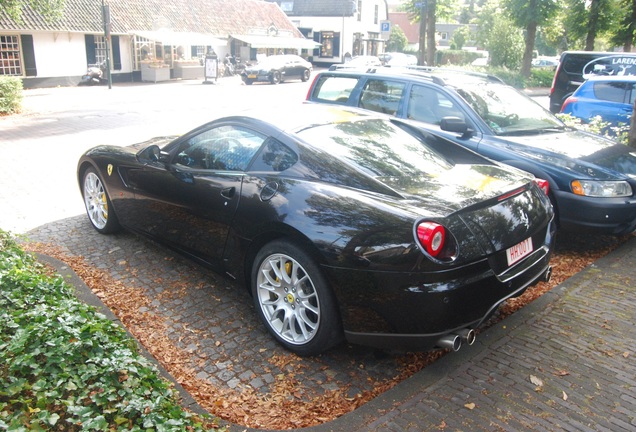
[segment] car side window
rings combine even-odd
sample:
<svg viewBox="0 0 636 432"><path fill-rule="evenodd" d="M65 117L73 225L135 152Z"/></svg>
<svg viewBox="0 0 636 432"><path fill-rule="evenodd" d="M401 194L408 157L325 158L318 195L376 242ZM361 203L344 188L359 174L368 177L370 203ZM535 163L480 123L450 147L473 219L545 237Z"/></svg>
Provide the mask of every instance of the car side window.
<svg viewBox="0 0 636 432"><path fill-rule="evenodd" d="M273 138L269 138L263 147L263 149L253 162L251 167L251 171L268 172L281 172L293 166L298 160L297 154L288 147Z"/></svg>
<svg viewBox="0 0 636 432"><path fill-rule="evenodd" d="M427 86L417 85L413 85L409 96L407 110L407 118L432 124L439 125L443 117L451 116L465 119L461 110L444 94L434 89Z"/></svg>
<svg viewBox="0 0 636 432"><path fill-rule="evenodd" d="M620 103L627 103L626 96L626 87L624 83L616 82L608 82L600 81L594 83L594 93L597 98L603 100Z"/></svg>
<svg viewBox="0 0 636 432"><path fill-rule="evenodd" d="M350 99L348 98L358 82L358 78L351 77L321 76L316 84L313 97L318 100L341 103L345 103Z"/></svg>
<svg viewBox="0 0 636 432"><path fill-rule="evenodd" d="M267 137L251 130L233 126L220 126L205 131L189 139L182 144L174 159L175 164L193 169L231 171L245 171L254 156L260 148Z"/></svg>
<svg viewBox="0 0 636 432"><path fill-rule="evenodd" d="M404 83L378 79L369 79L365 84L361 93L359 105L362 108L374 111L393 115L397 112L405 87Z"/></svg>
<svg viewBox="0 0 636 432"><path fill-rule="evenodd" d="M628 103L633 106L636 99L636 84L629 84L627 89L628 93L628 98L627 103Z"/></svg>

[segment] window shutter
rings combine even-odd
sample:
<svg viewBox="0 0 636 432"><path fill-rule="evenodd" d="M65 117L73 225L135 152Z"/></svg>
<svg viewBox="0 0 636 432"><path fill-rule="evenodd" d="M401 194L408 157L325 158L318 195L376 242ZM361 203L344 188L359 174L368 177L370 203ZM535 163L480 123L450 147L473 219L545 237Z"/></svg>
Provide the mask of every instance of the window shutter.
<svg viewBox="0 0 636 432"><path fill-rule="evenodd" d="M120 50L120 40L119 36L111 36L112 47L113 59L113 70L121 70L122 68Z"/></svg>
<svg viewBox="0 0 636 432"><path fill-rule="evenodd" d="M37 72L36 63L33 44L33 35L20 35L21 41L23 59L23 63L26 76L37 76Z"/></svg>
<svg viewBox="0 0 636 432"><path fill-rule="evenodd" d="M93 35L86 34L85 36L86 56L87 60L87 64L95 64L96 62L95 40Z"/></svg>

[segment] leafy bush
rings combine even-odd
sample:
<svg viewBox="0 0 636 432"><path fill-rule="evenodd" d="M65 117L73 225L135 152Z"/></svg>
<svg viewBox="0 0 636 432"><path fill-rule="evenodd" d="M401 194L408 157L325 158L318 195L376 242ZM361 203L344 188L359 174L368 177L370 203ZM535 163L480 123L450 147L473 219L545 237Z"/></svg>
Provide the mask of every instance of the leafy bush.
<svg viewBox="0 0 636 432"><path fill-rule="evenodd" d="M580 129L585 131L603 136L622 144L628 145L628 137L630 126L629 124L619 123L618 126L612 126L607 122L603 121L600 116L593 117L589 122L584 122L580 119L572 116L569 114L556 114L566 125Z"/></svg>
<svg viewBox="0 0 636 432"><path fill-rule="evenodd" d="M21 79L17 77L5 76L0 76L0 114L11 114L20 112L23 97L22 93L23 87Z"/></svg>
<svg viewBox="0 0 636 432"><path fill-rule="evenodd" d="M58 276L47 276L44 268L21 249L10 235L0 229L0 429L20 431L29 430L88 430L103 431L130 430L201 431L216 425L210 420L195 416L181 408L171 384L160 377L155 367L137 352L135 343L123 329L75 298L69 286Z"/></svg>
<svg viewBox="0 0 636 432"><path fill-rule="evenodd" d="M552 68L532 68L531 71L531 76L529 77L528 84L529 87L551 87L555 72Z"/></svg>

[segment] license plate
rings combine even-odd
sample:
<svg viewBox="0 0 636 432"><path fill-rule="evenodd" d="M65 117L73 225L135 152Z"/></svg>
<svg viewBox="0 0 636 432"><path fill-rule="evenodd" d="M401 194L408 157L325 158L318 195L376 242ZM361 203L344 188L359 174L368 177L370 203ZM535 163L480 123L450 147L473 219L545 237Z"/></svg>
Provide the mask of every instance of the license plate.
<svg viewBox="0 0 636 432"><path fill-rule="evenodd" d="M510 266L521 260L533 252L533 247L532 240L533 239L529 238L507 249L506 252L508 266Z"/></svg>
<svg viewBox="0 0 636 432"><path fill-rule="evenodd" d="M257 78L257 75L255 74L250 74L249 73L248 78L252 79L253 78Z"/></svg>

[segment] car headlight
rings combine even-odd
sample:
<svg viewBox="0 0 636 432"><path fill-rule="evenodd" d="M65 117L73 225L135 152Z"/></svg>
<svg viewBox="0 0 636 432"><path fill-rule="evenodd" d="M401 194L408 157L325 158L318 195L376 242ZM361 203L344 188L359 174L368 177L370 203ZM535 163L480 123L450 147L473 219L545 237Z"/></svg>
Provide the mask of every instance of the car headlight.
<svg viewBox="0 0 636 432"><path fill-rule="evenodd" d="M571 184L573 193L581 196L600 197L624 197L631 196L633 192L629 183L625 181L606 181L584 180L574 180Z"/></svg>

